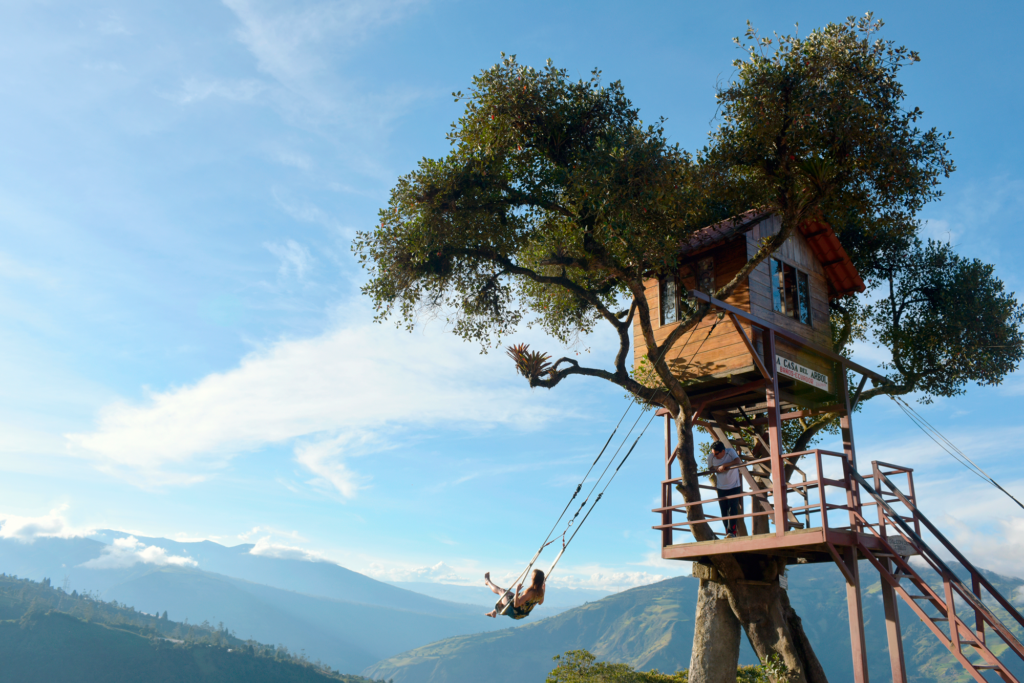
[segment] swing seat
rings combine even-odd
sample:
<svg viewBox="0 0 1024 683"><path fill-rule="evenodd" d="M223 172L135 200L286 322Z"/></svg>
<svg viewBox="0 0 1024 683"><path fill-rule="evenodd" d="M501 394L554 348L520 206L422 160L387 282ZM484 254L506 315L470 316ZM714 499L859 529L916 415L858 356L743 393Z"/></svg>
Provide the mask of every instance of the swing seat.
<svg viewBox="0 0 1024 683"><path fill-rule="evenodd" d="M499 597L495 604L494 608L497 612L498 616L508 616L516 620L525 618L525 614L517 616L515 606L514 608L515 594L512 589L507 589L505 593ZM507 604L502 605L502 599L508 598Z"/></svg>

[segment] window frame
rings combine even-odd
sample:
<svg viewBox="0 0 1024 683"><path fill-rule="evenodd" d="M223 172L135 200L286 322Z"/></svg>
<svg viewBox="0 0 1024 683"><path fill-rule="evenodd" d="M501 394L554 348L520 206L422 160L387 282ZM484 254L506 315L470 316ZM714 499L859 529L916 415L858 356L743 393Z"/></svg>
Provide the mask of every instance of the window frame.
<svg viewBox="0 0 1024 683"><path fill-rule="evenodd" d="M814 317L811 308L811 281L809 273L773 255L769 260L769 285L773 311L813 328Z"/></svg>
<svg viewBox="0 0 1024 683"><path fill-rule="evenodd" d="M680 280L677 274L671 274L659 278L659 321L661 326L678 323L681 319ZM667 301L666 290L670 283L673 291L671 304L674 309L674 319L667 319L666 312L666 305Z"/></svg>

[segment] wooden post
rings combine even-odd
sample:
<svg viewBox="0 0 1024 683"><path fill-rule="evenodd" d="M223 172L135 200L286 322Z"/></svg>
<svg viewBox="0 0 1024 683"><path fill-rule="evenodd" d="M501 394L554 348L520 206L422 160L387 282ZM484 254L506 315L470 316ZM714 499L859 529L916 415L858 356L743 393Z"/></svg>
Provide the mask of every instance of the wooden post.
<svg viewBox="0 0 1024 683"><path fill-rule="evenodd" d="M976 631L976 636L980 644L985 644L985 636L984 621L980 610L975 607ZM981 601L982 597L980 590L980 584L978 575L972 571L972 591L977 598Z"/></svg>
<svg viewBox="0 0 1024 683"><path fill-rule="evenodd" d="M665 414L665 480L672 479L671 464L672 449L671 446L671 436L672 418L670 414ZM664 484L662 492L662 506L668 508L672 506L672 484ZM662 530L662 548L672 545L673 537L672 526L668 526ZM672 510L669 509L662 512L662 525L672 525Z"/></svg>
<svg viewBox="0 0 1024 683"><path fill-rule="evenodd" d="M779 391L774 332L766 329L763 333L764 366L771 369L771 382L766 382L766 401L772 476L774 515L777 536L784 536L787 527L786 480L782 461L781 420L778 402Z"/></svg>
<svg viewBox="0 0 1024 683"><path fill-rule="evenodd" d="M899 618L898 603L894 588L882 577L881 588L884 610L893 683L906 683L907 679L904 654L901 635L901 627ZM892 573L890 560L886 558L879 558L887 572Z"/></svg>
<svg viewBox="0 0 1024 683"><path fill-rule="evenodd" d="M842 440L847 463L850 472L857 472L857 467L851 419L851 405L846 376L846 367L840 363L837 381L837 388L840 393L840 403L845 406L840 422ZM858 534L862 531L862 525L853 510L862 515L859 486L853 476L848 476L847 486L848 494L848 505L851 509L849 514L851 529Z"/></svg>
<svg viewBox="0 0 1024 683"><path fill-rule="evenodd" d="M863 615L857 558L857 549L852 546L846 546L843 550L843 561L853 582L847 577L847 596L851 641L851 648L853 663L854 683L868 683L868 673L865 642Z"/></svg>

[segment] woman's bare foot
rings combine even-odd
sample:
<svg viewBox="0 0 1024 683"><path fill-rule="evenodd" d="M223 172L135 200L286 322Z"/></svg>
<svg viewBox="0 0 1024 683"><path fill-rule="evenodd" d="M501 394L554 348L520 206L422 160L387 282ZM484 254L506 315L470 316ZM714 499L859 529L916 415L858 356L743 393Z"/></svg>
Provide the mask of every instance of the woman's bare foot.
<svg viewBox="0 0 1024 683"><path fill-rule="evenodd" d="M490 573L488 572L486 572L484 576L485 578L485 583L489 584L491 582L490 577Z"/></svg>
<svg viewBox="0 0 1024 683"><path fill-rule="evenodd" d="M496 610L492 610L491 612L485 614L485 616L493 618L496 618Z"/></svg>

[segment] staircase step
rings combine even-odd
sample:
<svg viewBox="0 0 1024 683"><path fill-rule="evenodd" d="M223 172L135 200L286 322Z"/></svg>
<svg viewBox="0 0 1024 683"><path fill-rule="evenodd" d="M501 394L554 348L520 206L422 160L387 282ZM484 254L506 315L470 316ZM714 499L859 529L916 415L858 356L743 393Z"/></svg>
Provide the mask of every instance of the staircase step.
<svg viewBox="0 0 1024 683"><path fill-rule="evenodd" d="M949 621L949 619L945 617L930 617L930 619L934 622L945 622Z"/></svg>
<svg viewBox="0 0 1024 683"><path fill-rule="evenodd" d="M994 670L1002 668L998 665L986 664L980 664L976 665L972 665L974 669L981 670Z"/></svg>
<svg viewBox="0 0 1024 683"><path fill-rule="evenodd" d="M930 596L924 595L908 595L908 597L914 600L930 600L931 598Z"/></svg>

